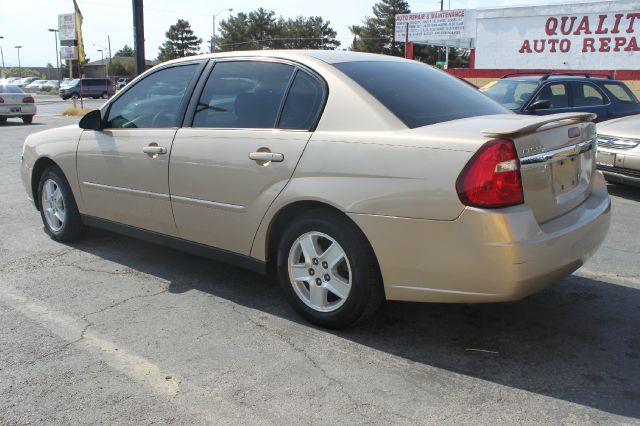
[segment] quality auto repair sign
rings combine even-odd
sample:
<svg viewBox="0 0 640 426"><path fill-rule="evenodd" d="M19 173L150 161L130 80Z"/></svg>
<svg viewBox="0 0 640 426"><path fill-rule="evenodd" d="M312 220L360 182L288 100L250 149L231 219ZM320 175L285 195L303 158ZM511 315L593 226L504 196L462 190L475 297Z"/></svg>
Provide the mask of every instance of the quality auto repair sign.
<svg viewBox="0 0 640 426"><path fill-rule="evenodd" d="M556 14L544 16L524 16L479 18L477 22L476 68L504 68L527 69L553 68L560 69L640 69L640 11L567 14ZM571 11L570 3L563 9Z"/></svg>

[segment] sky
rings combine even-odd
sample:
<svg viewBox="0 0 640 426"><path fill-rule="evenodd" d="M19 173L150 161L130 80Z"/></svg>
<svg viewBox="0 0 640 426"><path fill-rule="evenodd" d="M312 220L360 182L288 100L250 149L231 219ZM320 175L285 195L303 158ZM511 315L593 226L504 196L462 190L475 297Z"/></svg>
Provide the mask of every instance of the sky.
<svg viewBox="0 0 640 426"><path fill-rule="evenodd" d="M233 13L252 11L260 7L274 11L276 15L291 18L298 16L320 16L331 22L343 49L350 45L352 37L348 29L350 25L361 24L364 18L372 15L372 7L377 0L178 0L144 0L145 51L147 59L156 59L158 48L165 40L165 31L180 18L189 21L196 35L204 40L210 39L212 32L212 15L222 9L233 8ZM54 34L46 30L57 27L57 14L73 13L73 0L0 0L0 36L5 37L0 40L5 66L18 66L18 50L14 47L20 44L20 62L23 67L44 66L48 63L56 64L56 54ZM132 10L132 0L76 0L84 18L82 29L86 55L92 60L102 59L98 49L104 49L106 59L110 37L112 55L126 44L133 47ZM480 7L509 6L528 4L554 4L565 3L576 0L444 0L444 7L454 9L471 9ZM416 0L408 2L413 13L439 10L440 0ZM217 22L229 16L229 11L218 14ZM207 50L204 41L201 50Z"/></svg>

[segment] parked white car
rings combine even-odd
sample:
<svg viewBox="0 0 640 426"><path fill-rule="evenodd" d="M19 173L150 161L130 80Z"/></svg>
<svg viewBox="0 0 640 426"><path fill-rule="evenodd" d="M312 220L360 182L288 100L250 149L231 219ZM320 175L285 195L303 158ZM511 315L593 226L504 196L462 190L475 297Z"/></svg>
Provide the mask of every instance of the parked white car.
<svg viewBox="0 0 640 426"><path fill-rule="evenodd" d="M24 124L28 124L32 123L33 117L36 113L36 107L34 98L30 95L24 92L20 87L13 85L2 85L0 88L0 123L5 123L8 118L21 118Z"/></svg>

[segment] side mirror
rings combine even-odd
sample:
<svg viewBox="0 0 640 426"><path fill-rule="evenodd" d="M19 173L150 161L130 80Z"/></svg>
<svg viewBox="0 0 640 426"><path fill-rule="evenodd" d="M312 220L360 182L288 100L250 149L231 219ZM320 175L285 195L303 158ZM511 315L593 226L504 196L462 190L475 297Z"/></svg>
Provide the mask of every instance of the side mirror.
<svg viewBox="0 0 640 426"><path fill-rule="evenodd" d="M81 119L79 123L79 127L86 130L102 130L103 128L101 112L98 110L93 110L88 113Z"/></svg>
<svg viewBox="0 0 640 426"><path fill-rule="evenodd" d="M530 111L534 111L540 109L547 109L551 107L551 103L550 100L547 100L541 99L532 103L527 109Z"/></svg>

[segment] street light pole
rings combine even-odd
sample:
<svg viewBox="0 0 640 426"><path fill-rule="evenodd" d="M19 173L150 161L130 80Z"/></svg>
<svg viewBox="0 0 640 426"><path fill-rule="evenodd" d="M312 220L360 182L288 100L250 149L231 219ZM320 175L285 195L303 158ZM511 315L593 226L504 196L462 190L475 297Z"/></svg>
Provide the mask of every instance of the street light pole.
<svg viewBox="0 0 640 426"><path fill-rule="evenodd" d="M222 9L215 14L212 15L213 17L212 35L211 40L211 50L210 48L211 53L215 53L215 42L216 34L215 36L216 28L216 16L225 11L232 12L234 8L229 8L227 9Z"/></svg>
<svg viewBox="0 0 640 426"><path fill-rule="evenodd" d="M58 44L58 36L57 38L58 30L56 29L48 29L49 32L53 32L55 37L56 60L57 73L58 81L60 81L61 80L60 75L59 53Z"/></svg>
<svg viewBox="0 0 640 426"><path fill-rule="evenodd" d="M101 53L101 64L104 68L104 53L103 49L97 49L97 51ZM106 77L106 67L105 69L105 79Z"/></svg>
<svg viewBox="0 0 640 426"><path fill-rule="evenodd" d="M18 77L21 78L21 72L20 55L20 50L22 47L23 46L19 45L14 47L17 49L18 55L18 69L19 67L18 74L19 74Z"/></svg>

